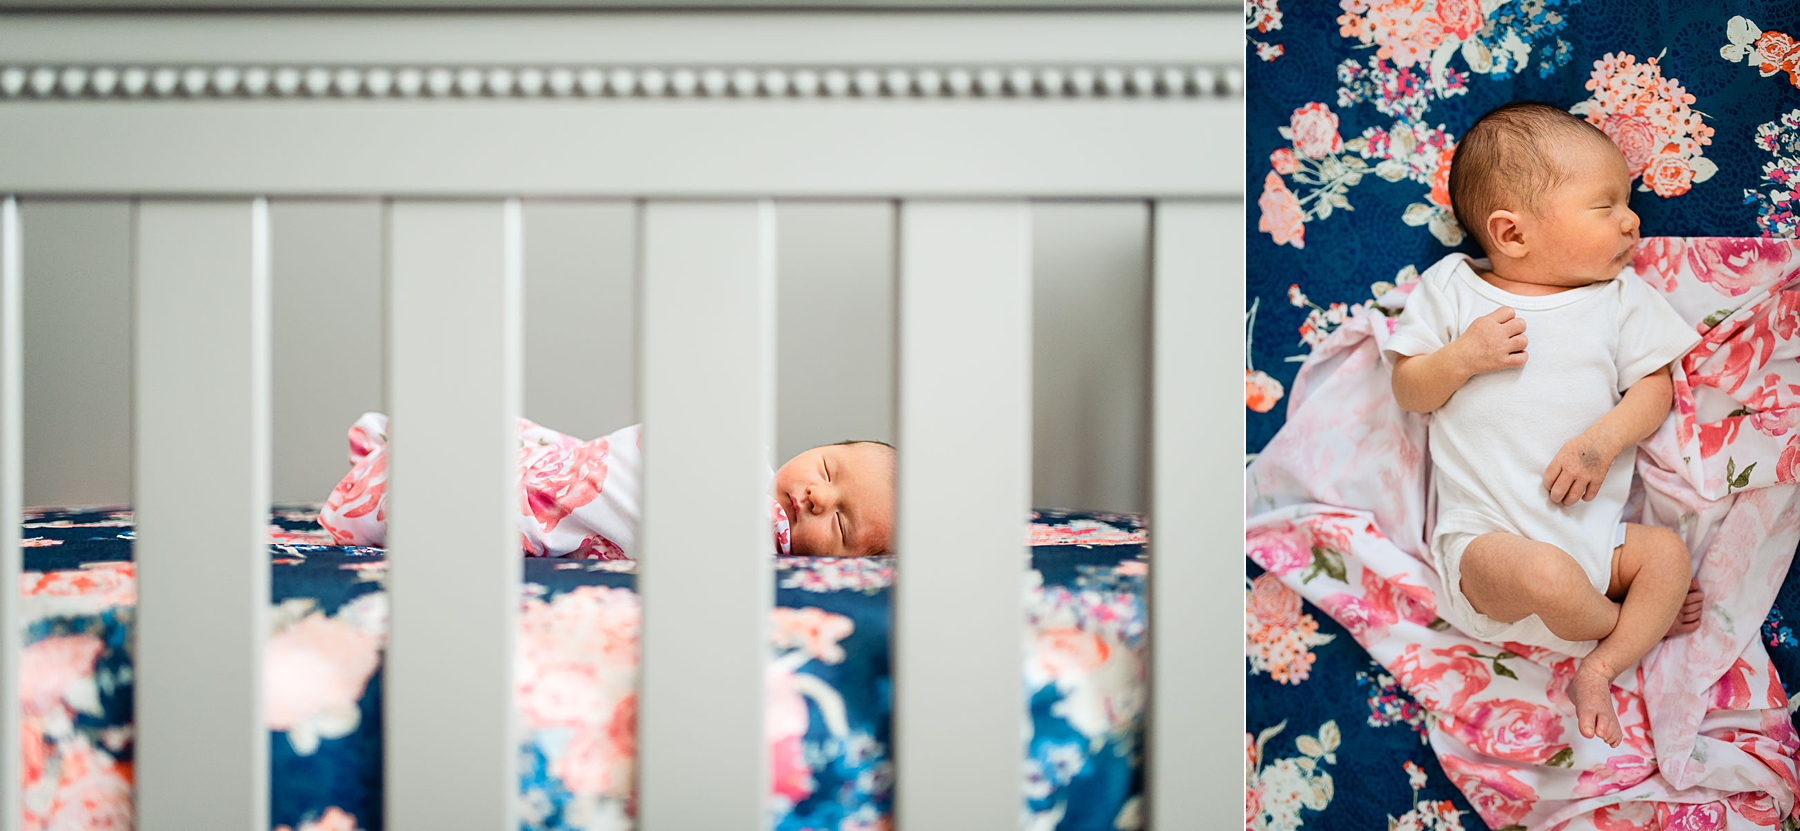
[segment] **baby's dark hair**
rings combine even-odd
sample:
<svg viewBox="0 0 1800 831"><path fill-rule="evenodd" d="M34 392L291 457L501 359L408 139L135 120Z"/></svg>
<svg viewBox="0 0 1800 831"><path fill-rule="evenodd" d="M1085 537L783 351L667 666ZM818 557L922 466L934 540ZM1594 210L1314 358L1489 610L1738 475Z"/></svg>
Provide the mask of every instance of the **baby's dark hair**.
<svg viewBox="0 0 1800 831"><path fill-rule="evenodd" d="M1487 253L1493 253L1487 234L1486 221L1494 210L1509 209L1537 210L1541 197L1566 179L1570 172L1559 157L1562 141L1604 141L1609 148L1615 146L1606 134L1582 118L1547 103L1535 101L1515 101L1501 105L1480 117L1456 145L1447 184L1453 212L1461 225Z"/></svg>

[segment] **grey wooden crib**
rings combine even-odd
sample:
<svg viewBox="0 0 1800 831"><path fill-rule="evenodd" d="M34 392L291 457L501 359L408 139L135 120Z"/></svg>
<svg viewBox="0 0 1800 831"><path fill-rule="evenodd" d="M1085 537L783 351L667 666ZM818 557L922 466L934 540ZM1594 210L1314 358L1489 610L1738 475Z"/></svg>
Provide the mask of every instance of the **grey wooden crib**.
<svg viewBox="0 0 1800 831"><path fill-rule="evenodd" d="M899 504L895 669L896 824L907 831L1016 829L1020 820L1021 557L1030 488L1030 202L1074 198L1148 201L1153 216L1151 687L1148 824L1157 831L1236 827L1239 801L1241 416L1236 390L1242 281L1243 124L1237 11L1178 4L889 4L869 8L641 9L600 2L481 5L246 3L233 8L133 11L128 3L0 3L0 565L0 831L18 828L21 379L21 201L88 196L134 199L134 503L137 511L136 794L142 830L267 829L269 760L259 687L269 591L269 197L377 197L385 206L388 411L404 428L391 457L392 630L385 671L386 822L393 829L517 828L511 667L519 593L514 420L519 415L523 197L626 197L640 206L640 398L646 434L639 807L643 829L759 829L767 823L762 693L772 566L755 554L767 533L762 479L773 432L773 199L860 198L896 203Z"/></svg>

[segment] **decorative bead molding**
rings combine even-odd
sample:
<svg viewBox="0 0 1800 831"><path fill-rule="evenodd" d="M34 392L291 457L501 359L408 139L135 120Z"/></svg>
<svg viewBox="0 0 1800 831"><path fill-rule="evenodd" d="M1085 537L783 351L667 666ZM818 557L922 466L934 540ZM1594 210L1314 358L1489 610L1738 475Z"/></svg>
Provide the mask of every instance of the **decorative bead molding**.
<svg viewBox="0 0 1800 831"><path fill-rule="evenodd" d="M789 68L537 66L394 67L386 66L80 66L11 66L0 67L0 99L85 100L190 100L406 98L464 99L593 97L616 98L949 98L972 97L1030 99L1148 98L1231 99L1243 94L1243 73L1239 66L1083 67L797 67Z"/></svg>

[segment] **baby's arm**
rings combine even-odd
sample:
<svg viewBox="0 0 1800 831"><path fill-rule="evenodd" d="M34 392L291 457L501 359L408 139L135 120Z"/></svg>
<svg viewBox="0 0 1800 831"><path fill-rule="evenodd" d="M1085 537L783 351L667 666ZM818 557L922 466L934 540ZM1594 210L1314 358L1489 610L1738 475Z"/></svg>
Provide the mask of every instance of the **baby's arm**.
<svg viewBox="0 0 1800 831"><path fill-rule="evenodd" d="M1581 434L1565 443L1545 472L1544 484L1554 502L1569 506L1578 500L1592 500L1598 493L1617 455L1652 434L1669 414L1672 396L1672 383L1670 369L1666 365L1634 383L1615 407Z"/></svg>
<svg viewBox="0 0 1800 831"><path fill-rule="evenodd" d="M1399 405L1409 412L1430 413L1443 406L1453 394L1472 378L1483 373L1523 366L1527 358L1524 320L1517 317L1512 309L1503 306L1473 321L1464 333L1442 349L1423 355L1400 357L1395 363L1391 387Z"/></svg>

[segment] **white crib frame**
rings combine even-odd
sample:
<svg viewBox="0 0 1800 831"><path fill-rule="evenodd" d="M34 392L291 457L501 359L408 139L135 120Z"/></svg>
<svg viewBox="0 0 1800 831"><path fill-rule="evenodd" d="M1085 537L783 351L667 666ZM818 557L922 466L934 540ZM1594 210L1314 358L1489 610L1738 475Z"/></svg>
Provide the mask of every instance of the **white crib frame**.
<svg viewBox="0 0 1800 831"><path fill-rule="evenodd" d="M520 387L521 196L641 199L641 402L647 426L639 802L642 829L761 829L768 823L762 695L772 568L753 553L767 532L759 490L773 435L773 198L842 197L897 200L900 515L894 633L896 818L905 831L1015 828L1020 821L1021 558L993 555L1022 541L1030 478L1030 199L1135 199L1153 204L1153 546L1148 828L1235 828L1239 798L1242 411L1235 392L1242 284L1243 121L1236 11L650 13L635 12L0 14L0 313L0 518L19 516L21 493L21 199L96 196L135 199L135 487L140 592L136 654L136 803L141 830L268 829L268 758L259 679L268 602L269 196L380 196L387 202L389 411L402 430L392 449L391 638L385 665L386 824L392 829L517 828L512 662L520 585L511 448ZM0 807L0 831L18 828L18 523L0 522L0 676Z"/></svg>

